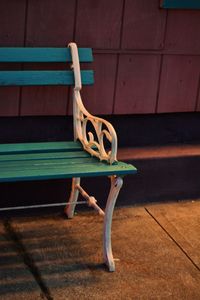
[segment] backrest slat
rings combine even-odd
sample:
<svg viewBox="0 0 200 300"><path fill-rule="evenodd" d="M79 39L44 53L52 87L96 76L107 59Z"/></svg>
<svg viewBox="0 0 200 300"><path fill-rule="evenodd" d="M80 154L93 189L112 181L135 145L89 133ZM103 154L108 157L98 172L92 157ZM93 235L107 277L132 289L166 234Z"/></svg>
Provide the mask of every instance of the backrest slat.
<svg viewBox="0 0 200 300"><path fill-rule="evenodd" d="M34 62L71 62L72 60L70 49L66 47L67 48L35 48L23 47L25 48L18 47L14 48L10 47L9 48L3 47L4 48L0 48L0 62ZM92 49L90 48L78 48L79 58L80 62L92 62L93 60Z"/></svg>
<svg viewBox="0 0 200 300"><path fill-rule="evenodd" d="M39 85L74 85L74 75L73 71L68 71L64 70L66 71L0 71L0 85L3 86L18 86ZM81 75L82 83L85 85L89 85L94 83L94 80L93 71L89 70L83 70L85 71L81 71Z"/></svg>

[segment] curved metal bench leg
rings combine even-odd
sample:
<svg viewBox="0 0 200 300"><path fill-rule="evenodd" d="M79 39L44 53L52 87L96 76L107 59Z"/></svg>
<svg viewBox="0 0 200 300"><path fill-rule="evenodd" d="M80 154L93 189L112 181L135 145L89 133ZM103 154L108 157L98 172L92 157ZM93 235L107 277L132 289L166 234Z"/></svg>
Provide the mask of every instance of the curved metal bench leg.
<svg viewBox="0 0 200 300"><path fill-rule="evenodd" d="M77 200L79 195L79 190L75 187L78 185L80 185L80 178L72 178L72 186L69 202L69 204L66 205L65 210L64 210L68 218L73 218ZM70 204L70 202L71 202L73 203Z"/></svg>
<svg viewBox="0 0 200 300"><path fill-rule="evenodd" d="M118 195L123 183L123 179L119 177L113 176L111 176L111 186L107 201L105 212L104 223L104 235L103 242L104 260L107 265L109 269L110 272L115 271L115 265L112 252L111 239L111 232L112 220L113 212Z"/></svg>

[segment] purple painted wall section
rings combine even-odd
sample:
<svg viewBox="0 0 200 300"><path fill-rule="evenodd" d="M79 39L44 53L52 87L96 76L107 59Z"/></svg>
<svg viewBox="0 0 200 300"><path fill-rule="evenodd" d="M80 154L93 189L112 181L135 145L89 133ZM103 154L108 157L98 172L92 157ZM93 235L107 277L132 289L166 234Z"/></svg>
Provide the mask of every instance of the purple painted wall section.
<svg viewBox="0 0 200 300"><path fill-rule="evenodd" d="M65 46L68 42L73 40L77 42L80 47L93 47L95 56L93 67L95 71L95 86L83 88L83 97L85 105L93 114L128 114L200 111L200 41L199 37L200 25L200 10L169 10L160 9L159 0L73 0L69 1L61 0L54 1L50 0L37 1L33 0L14 0L8 1L0 0L0 46ZM40 87L10 88L0 88L0 116L35 115L64 115L71 114L71 91L66 87ZM29 66L14 65L15 69ZM4 65L0 65L1 70Z"/></svg>

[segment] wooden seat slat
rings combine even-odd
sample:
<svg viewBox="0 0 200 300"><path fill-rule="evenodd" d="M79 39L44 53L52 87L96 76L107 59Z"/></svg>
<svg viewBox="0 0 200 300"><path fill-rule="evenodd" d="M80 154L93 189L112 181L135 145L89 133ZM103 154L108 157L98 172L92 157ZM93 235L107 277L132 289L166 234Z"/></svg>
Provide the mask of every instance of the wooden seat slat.
<svg viewBox="0 0 200 300"><path fill-rule="evenodd" d="M25 170L29 168L38 168L42 167L47 168L59 167L63 165L74 165L74 164L78 165L85 164L93 162L97 162L97 159L90 156L88 157L77 157L67 158L41 159L25 160L22 162L21 160L9 161L2 161L0 167L0 172L4 170L4 168L7 170L16 168L17 169L21 169Z"/></svg>
<svg viewBox="0 0 200 300"><path fill-rule="evenodd" d="M35 163L32 165L27 166L21 165L21 162L15 165L12 165L10 169L8 163L6 168L2 164L0 171L0 182L13 182L18 181L41 180L56 179L78 177L105 176L117 175L122 176L128 174L135 174L136 170L133 166L122 162L118 162L117 164L109 165L106 163L100 162L95 158L86 159L87 161L80 163L73 163L69 164L69 160L62 161L62 164L58 159L57 163L51 164L44 164L38 163L38 167Z"/></svg>
<svg viewBox="0 0 200 300"><path fill-rule="evenodd" d="M79 142L67 141L60 141L56 142L47 142L27 143L0 144L0 154L8 154L33 153L53 152L74 151L78 151L82 150L82 146Z"/></svg>
<svg viewBox="0 0 200 300"><path fill-rule="evenodd" d="M65 158L68 159L73 158L90 157L90 156L87 152L83 151L76 151L68 152L64 151L62 152L51 152L37 153L33 153L29 154L29 153L18 154L0 155L0 162L15 161L19 161L36 160L40 160L59 159Z"/></svg>

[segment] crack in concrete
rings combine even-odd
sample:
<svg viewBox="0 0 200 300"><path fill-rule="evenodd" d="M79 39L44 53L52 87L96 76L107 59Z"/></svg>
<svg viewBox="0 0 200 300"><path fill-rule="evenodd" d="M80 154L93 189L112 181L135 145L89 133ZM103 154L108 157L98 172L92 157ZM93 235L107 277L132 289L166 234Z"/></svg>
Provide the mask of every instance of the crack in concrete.
<svg viewBox="0 0 200 300"><path fill-rule="evenodd" d="M7 220L5 220L3 224L6 232L9 238L14 244L15 248L17 252L22 258L25 265L26 265L33 276L35 280L39 286L41 290L44 297L48 300L53 300L53 298L48 288L45 284L43 280L39 270L35 264L34 261L27 251L21 240L20 235L21 234L17 233L16 232L12 226L11 221Z"/></svg>
<svg viewBox="0 0 200 300"><path fill-rule="evenodd" d="M194 266L200 273L200 268L187 253L181 246L173 237L161 224L145 206L144 208L146 211L150 216L161 228L168 236L176 245L182 252L187 258Z"/></svg>

